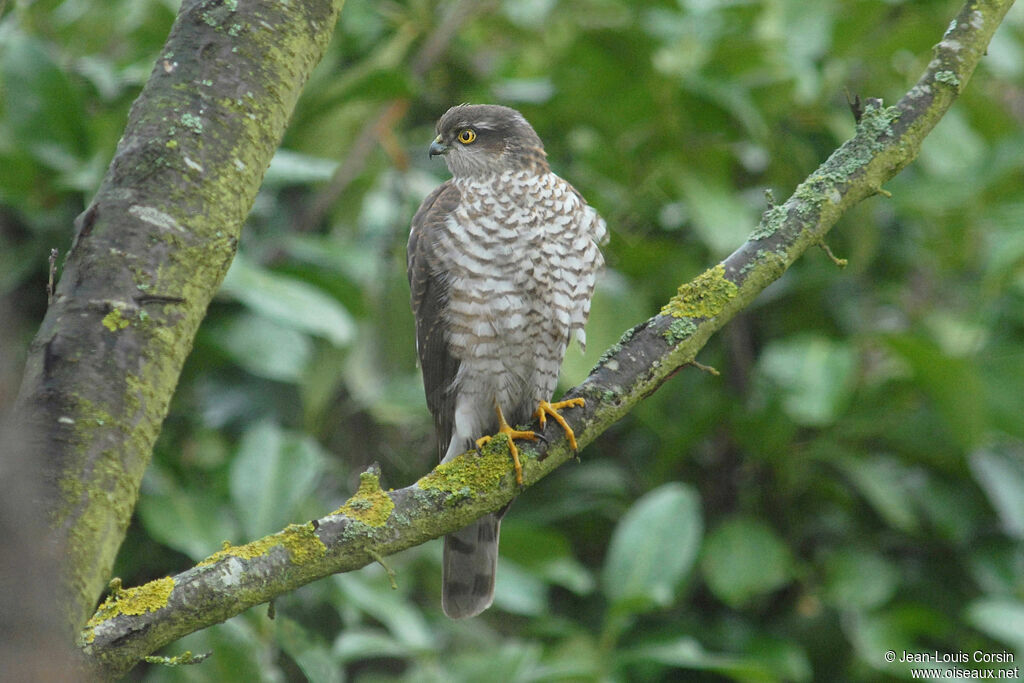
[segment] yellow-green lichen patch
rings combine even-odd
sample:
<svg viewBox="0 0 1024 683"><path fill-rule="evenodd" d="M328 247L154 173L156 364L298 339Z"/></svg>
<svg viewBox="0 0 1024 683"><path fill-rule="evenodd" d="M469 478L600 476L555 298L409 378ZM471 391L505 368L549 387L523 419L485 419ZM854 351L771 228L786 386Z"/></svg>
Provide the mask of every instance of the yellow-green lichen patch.
<svg viewBox="0 0 1024 683"><path fill-rule="evenodd" d="M938 82L944 83L951 86L958 91L959 91L961 85L961 81L955 72L948 70L941 70L936 72L935 79Z"/></svg>
<svg viewBox="0 0 1024 683"><path fill-rule="evenodd" d="M196 134L202 134L203 130L203 121L201 117L186 111L180 116L180 121L185 128Z"/></svg>
<svg viewBox="0 0 1024 683"><path fill-rule="evenodd" d="M303 565L325 556L327 549L325 545L320 539L312 522L302 524L294 524L290 525L278 535L283 537L282 544L289 553L292 562L297 565Z"/></svg>
<svg viewBox="0 0 1024 683"><path fill-rule="evenodd" d="M275 546L282 546L289 554L290 560L297 565L305 564L321 557L326 553L326 547L317 535L312 523L290 525L281 532L262 538L240 546L234 546L225 541L221 550L198 562L197 566L210 566L229 556L244 559L251 559L265 555Z"/></svg>
<svg viewBox="0 0 1024 683"><path fill-rule="evenodd" d="M610 346L601 356L598 360L596 366L602 366L621 350L622 346L628 343L637 331L643 326L641 324L627 330L623 334L618 342Z"/></svg>
<svg viewBox="0 0 1024 683"><path fill-rule="evenodd" d="M687 318L676 318L662 334L668 344L674 345L690 337L697 329L697 325L691 320Z"/></svg>
<svg viewBox="0 0 1024 683"><path fill-rule="evenodd" d="M229 556L236 557L243 559L251 559L263 555L269 548L280 544L276 541L274 536L270 536L239 546L235 546L225 540L222 545L222 549L197 563L199 567L212 565Z"/></svg>
<svg viewBox="0 0 1024 683"><path fill-rule="evenodd" d="M356 493L334 513L354 519L370 526L377 527L383 526L387 521L395 507L391 498L381 489L378 476L370 472L363 472L360 476L360 486Z"/></svg>
<svg viewBox="0 0 1024 683"><path fill-rule="evenodd" d="M166 606L175 585L174 579L170 577L165 577L134 588L122 589L118 580L111 582L112 591L109 597L104 601L86 624L86 628L91 628L120 614L131 615L140 615L155 611Z"/></svg>
<svg viewBox="0 0 1024 683"><path fill-rule="evenodd" d="M464 453L443 464L438 465L432 472L420 479L417 483L420 488L438 490L451 494L468 495L473 492L488 489L497 485L512 469L512 463L508 448L508 437L504 434L497 434L481 449L479 456L474 450ZM524 461L524 451L520 448L520 459Z"/></svg>
<svg viewBox="0 0 1024 683"><path fill-rule="evenodd" d="M113 333L124 329L129 326L131 322L128 318L124 317L120 308L114 308L102 319L101 324Z"/></svg>
<svg viewBox="0 0 1024 683"><path fill-rule="evenodd" d="M758 241L766 239L774 235L784 223L788 215L788 211L785 205L775 205L764 212L761 222L747 238L753 241Z"/></svg>
<svg viewBox="0 0 1024 683"><path fill-rule="evenodd" d="M719 264L700 275L692 281L679 286L677 293L661 310L661 314L681 318L711 318L719 314L728 302L739 293L736 284L726 278L724 264Z"/></svg>

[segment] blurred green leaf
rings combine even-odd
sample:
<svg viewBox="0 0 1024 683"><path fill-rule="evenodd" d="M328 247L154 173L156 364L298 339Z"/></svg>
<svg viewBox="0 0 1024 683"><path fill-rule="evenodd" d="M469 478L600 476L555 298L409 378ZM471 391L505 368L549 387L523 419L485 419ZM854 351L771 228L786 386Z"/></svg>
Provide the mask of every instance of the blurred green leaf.
<svg viewBox="0 0 1024 683"><path fill-rule="evenodd" d="M368 576L366 569L357 573L347 573L335 575L332 580L339 589L345 605L357 607L385 626L395 641L410 651L427 650L437 646L435 635L418 609L407 601L408 588L403 586L404 581L399 581L400 591L392 589L389 581L381 578L373 579Z"/></svg>
<svg viewBox="0 0 1024 683"><path fill-rule="evenodd" d="M433 676L419 680L500 681L524 681L537 680L537 674L540 670L541 645L535 642L527 642L517 639L501 639L491 648L466 648L445 659L440 667L431 667Z"/></svg>
<svg viewBox="0 0 1024 683"><path fill-rule="evenodd" d="M1024 594L1024 547L1020 547L1019 543L1003 538L984 544L974 550L969 560L971 574L974 582L986 593L1007 595Z"/></svg>
<svg viewBox="0 0 1024 683"><path fill-rule="evenodd" d="M916 476L908 483L913 493L913 499L921 513L922 519L927 520L936 531L955 543L960 544L967 542L977 531L979 524L987 524L988 517L979 498L966 495L961 481L949 481L934 475L930 476L924 472L916 472Z"/></svg>
<svg viewBox="0 0 1024 683"><path fill-rule="evenodd" d="M121 94L124 88L130 84L124 73L119 70L116 64L105 56L86 55L79 58L75 64L75 71L87 79L104 100L112 100Z"/></svg>
<svg viewBox="0 0 1024 683"><path fill-rule="evenodd" d="M338 167L338 161L322 158L285 149L280 148L276 151L264 178L264 187L271 187L276 185L301 184L324 182L331 179Z"/></svg>
<svg viewBox="0 0 1024 683"><path fill-rule="evenodd" d="M849 613L843 621L843 626L861 662L871 668L907 676L909 667L906 663L887 663L885 653L890 650L900 653L904 651L915 652L929 652L926 643L949 636L951 619L936 609L918 604L909 603L893 606L873 613L859 612Z"/></svg>
<svg viewBox="0 0 1024 683"><path fill-rule="evenodd" d="M565 637L556 642L546 653L542 669L536 680L567 681L600 680L605 664L603 660L605 655L594 638L586 633L567 633Z"/></svg>
<svg viewBox="0 0 1024 683"><path fill-rule="evenodd" d="M587 466L578 468L563 468L557 483L539 482L538 487L542 489L552 486L558 493L538 501L527 509L517 506L515 518L525 521L547 524L566 521L576 517L594 516L612 509L619 509L626 498L628 475L619 464L595 459L588 459Z"/></svg>
<svg viewBox="0 0 1024 683"><path fill-rule="evenodd" d="M990 502L999 514L1004 529L1007 534L1018 539L1024 539L1024 446L1016 443L989 446L973 453L970 457L970 466L975 478L986 493Z"/></svg>
<svg viewBox="0 0 1024 683"><path fill-rule="evenodd" d="M524 27L541 28L554 7L555 0L506 0L501 3L501 10L513 23Z"/></svg>
<svg viewBox="0 0 1024 683"><path fill-rule="evenodd" d="M306 282L265 270L250 263L242 254L237 254L223 282L220 294L241 302L251 310L267 317L286 327L324 337L336 345L342 345L350 342L354 336L355 328L350 315L336 300Z"/></svg>
<svg viewBox="0 0 1024 683"><path fill-rule="evenodd" d="M980 359L987 408L992 418L994 428L1014 437L1024 442L1024 420L1019 419L1024 413L1024 391L1020 390L1024 383L1024 349L1015 345L1011 347L993 348L985 358ZM1024 233L1021 233L1021 242L1024 247ZM1024 250L1019 259L1024 263Z"/></svg>
<svg viewBox="0 0 1024 683"><path fill-rule="evenodd" d="M898 587L899 571L879 553L865 549L854 549L842 548L825 558L824 597L832 605L840 609L867 610L878 608L892 598Z"/></svg>
<svg viewBox="0 0 1024 683"><path fill-rule="evenodd" d="M0 295L7 295L23 282L31 272L39 267L40 263L33 262L38 254L34 244L30 243L20 247L10 245L0 242Z"/></svg>
<svg viewBox="0 0 1024 683"><path fill-rule="evenodd" d="M227 681L250 681L254 683L280 683L284 674L275 662L277 648L259 629L254 627L252 618L240 617L191 634L171 645L167 654L179 654L189 651L194 654L211 653L210 657L198 665L173 667L155 666L147 668L145 681L152 683L223 683ZM262 612L258 618L266 619Z"/></svg>
<svg viewBox="0 0 1024 683"><path fill-rule="evenodd" d="M623 516L613 532L602 574L603 590L616 609L638 613L673 604L680 584L694 563L698 551L703 528L699 497L690 486L671 482L645 494Z"/></svg>
<svg viewBox="0 0 1024 683"><path fill-rule="evenodd" d="M780 680L799 682L813 679L813 671L806 652L802 647L794 642L785 640L772 636L757 635L746 648L747 656L754 661L759 662L773 671Z"/></svg>
<svg viewBox="0 0 1024 683"><path fill-rule="evenodd" d="M408 97L417 90L413 76L396 64L407 50L410 33L398 36L388 44L381 45L378 61L359 66L364 67L341 71L340 77L335 77L321 95L336 103L354 99L376 101L383 101Z"/></svg>
<svg viewBox="0 0 1024 683"><path fill-rule="evenodd" d="M157 466L151 466L147 471L143 483L144 495L140 496L137 511L146 530L155 540L179 551L198 561L220 550L224 541L238 538L238 527L216 492L203 490L195 486L182 487Z"/></svg>
<svg viewBox="0 0 1024 683"><path fill-rule="evenodd" d="M792 0L768 4L758 27L769 44L777 43L782 45L781 56L788 64L796 80L795 97L798 103L810 103L816 98L820 85L821 73L818 62L829 52L834 24L841 16L836 10L836 3L827 1L810 4Z"/></svg>
<svg viewBox="0 0 1024 683"><path fill-rule="evenodd" d="M552 529L526 523L514 518L506 518L501 530L501 553L503 564L507 557L519 565L523 570L548 582L560 585L580 595L586 595L594 589L595 581L591 573L572 556L569 540L563 535Z"/></svg>
<svg viewBox="0 0 1024 683"><path fill-rule="evenodd" d="M848 403L853 389L853 377L857 367L857 354L848 343L833 341L821 336L809 334L801 334L792 338L770 342L761 354L757 368L759 375L768 386L762 389L762 393L779 396L783 408L792 420L801 425L819 427L834 423Z"/></svg>
<svg viewBox="0 0 1024 683"><path fill-rule="evenodd" d="M724 82L716 78L701 77L686 73L683 84L686 89L694 94L723 109L741 125L748 136L758 141L768 140L771 131L761 114L750 91L731 82ZM735 204L731 208L724 205L719 205L719 218L726 218L729 211L737 211L734 219L747 221L745 223L728 225L728 233L737 238L742 225L746 227L746 232L732 248L734 249L745 240L746 236L756 223L756 212L750 204L746 208L745 217L741 217L738 212L742 210L741 205ZM682 53L686 55L683 60L696 58L706 61L705 55L695 55L695 50L685 45L676 47L676 55ZM710 238L709 234L706 238L716 239L727 252L732 250L724 244L724 237ZM713 206L709 205L709 218L718 213ZM737 202L739 197L735 195L726 201ZM709 228L711 224L706 224L705 229Z"/></svg>
<svg viewBox="0 0 1024 683"><path fill-rule="evenodd" d="M72 170L87 138L83 123L86 119L82 106L79 90L74 86L63 69L57 64L51 46L42 41L23 32L10 30L0 33L0 86L4 91L3 106L4 120L12 136L23 141L27 148L37 159L60 171Z"/></svg>
<svg viewBox="0 0 1024 683"><path fill-rule="evenodd" d="M979 135L972 128L962 109L953 108L939 122L923 143L918 161L928 172L940 176L951 176L959 179L983 161L985 154L984 144Z"/></svg>
<svg viewBox="0 0 1024 683"><path fill-rule="evenodd" d="M309 683L342 683L344 677L330 647L317 636L294 620L279 614L274 621L276 637L282 648L297 664Z"/></svg>
<svg viewBox="0 0 1024 683"><path fill-rule="evenodd" d="M841 457L834 461L850 479L854 486L888 524L897 529L907 532L914 531L918 525L918 516L913 504L913 497L908 494L905 480L907 475L906 469L895 459L887 456L875 456L868 458Z"/></svg>
<svg viewBox="0 0 1024 683"><path fill-rule="evenodd" d="M242 522L247 538L254 539L281 529L288 524L305 521L299 514L300 508L314 490L324 469L325 461L322 451L311 438L288 433L272 422L264 421L251 426L243 435L231 466L230 477L230 490L233 504Z"/></svg>
<svg viewBox="0 0 1024 683"><path fill-rule="evenodd" d="M332 648L332 654L341 663L371 659L379 657L403 659L413 654L408 647L400 643L386 632L376 629L349 628L341 632L334 641Z"/></svg>
<svg viewBox="0 0 1024 683"><path fill-rule="evenodd" d="M624 652L619 656L622 663L653 662L670 667L713 672L741 681L777 681L783 678L787 680L801 681L810 679L805 663L802 665L793 661L784 661L780 664L786 671L782 673L778 671L779 662L752 656L721 654L706 651L695 638L685 637L677 640L653 645L644 645Z"/></svg>
<svg viewBox="0 0 1024 683"><path fill-rule="evenodd" d="M704 243L715 257L721 257L730 253L746 241L750 231L757 223L755 212L743 202L733 189L716 179L703 177L693 173L682 173L679 178L683 194L694 218L693 226Z"/></svg>
<svg viewBox="0 0 1024 683"><path fill-rule="evenodd" d="M1024 200L999 201L993 206L990 214L985 217L985 223L990 227L984 234L985 246L984 253L985 283L990 290L995 290L1001 281L1012 277L1019 269L1019 264L1024 262L1024 233L1020 233L1019 226L1024 224Z"/></svg>
<svg viewBox="0 0 1024 683"><path fill-rule="evenodd" d="M526 571L512 561L500 561L496 579L494 604L505 612L527 616L539 616L547 610L547 585L534 574Z"/></svg>
<svg viewBox="0 0 1024 683"><path fill-rule="evenodd" d="M988 430L988 418L985 398L979 376L969 359L945 355L933 344L918 337L893 335L885 339L887 345L912 367L915 377L932 400L942 416L951 437L963 448L970 448L982 441Z"/></svg>
<svg viewBox="0 0 1024 683"><path fill-rule="evenodd" d="M1007 598L981 598L970 603L966 609L966 618L974 627L1019 652L1024 650L1024 601Z"/></svg>
<svg viewBox="0 0 1024 683"><path fill-rule="evenodd" d="M307 336L292 328L282 326L267 318L250 314L243 314L231 318L220 325L209 325L204 333L236 363L257 376L280 381L295 383L302 377L313 355L313 344Z"/></svg>
<svg viewBox="0 0 1024 683"><path fill-rule="evenodd" d="M717 597L733 607L740 607L757 597L775 590L789 581L793 575L792 559L785 545L770 527L760 521L739 517L733 517L719 524L707 537L702 550L701 563L702 576L710 589Z"/></svg>

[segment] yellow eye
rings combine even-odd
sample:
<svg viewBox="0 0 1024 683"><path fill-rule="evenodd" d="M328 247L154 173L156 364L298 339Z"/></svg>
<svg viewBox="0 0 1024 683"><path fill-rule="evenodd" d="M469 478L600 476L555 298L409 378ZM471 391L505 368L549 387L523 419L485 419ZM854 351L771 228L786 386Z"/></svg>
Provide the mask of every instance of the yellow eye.
<svg viewBox="0 0 1024 683"><path fill-rule="evenodd" d="M469 144L475 141L477 135L473 129L468 128L461 130L457 137L458 141L464 144Z"/></svg>

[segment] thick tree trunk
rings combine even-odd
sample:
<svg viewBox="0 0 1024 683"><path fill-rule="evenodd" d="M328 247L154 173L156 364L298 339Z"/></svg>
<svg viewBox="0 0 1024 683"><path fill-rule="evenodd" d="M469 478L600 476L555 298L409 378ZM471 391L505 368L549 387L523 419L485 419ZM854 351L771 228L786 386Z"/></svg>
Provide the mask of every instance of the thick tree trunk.
<svg viewBox="0 0 1024 683"><path fill-rule="evenodd" d="M96 198L76 222L75 238L52 303L32 345L18 402L19 432L27 435L35 458L46 465L54 501L52 516L55 538L65 554L64 577L69 622L76 633L88 618L107 582L136 501L140 482L198 326L233 257L242 226L304 83L321 56L334 28L343 0L308 0L298 3L185 0L147 85L132 108L124 135Z"/></svg>

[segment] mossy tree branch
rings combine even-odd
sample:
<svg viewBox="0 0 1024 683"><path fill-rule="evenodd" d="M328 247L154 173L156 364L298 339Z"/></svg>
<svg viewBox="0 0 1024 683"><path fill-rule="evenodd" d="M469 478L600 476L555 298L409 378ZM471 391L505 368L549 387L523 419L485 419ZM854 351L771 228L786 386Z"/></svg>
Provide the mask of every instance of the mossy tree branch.
<svg viewBox="0 0 1024 683"><path fill-rule="evenodd" d="M880 188L918 155L921 143L964 88L1012 0L968 1L934 49L934 58L916 85L892 108L870 100L861 114L856 133L805 181L784 204L770 207L746 243L721 263L680 288L659 314L630 330L606 355L585 381L566 395L586 398L586 407L566 412L582 448L694 358L710 337L788 268L807 248L818 244L846 210L863 199L885 191ZM453 531L510 501L517 493L503 438L493 440L481 455L467 454L439 467L412 486L396 491L382 491L375 473L364 473L359 491L342 508L318 520L289 528L244 546L227 547L179 575L114 594L91 619L81 638L84 652L106 673L123 674L141 657L181 637L330 574L356 569L383 557ZM556 427L549 429L549 444L523 444L525 485L533 484L573 456Z"/></svg>
<svg viewBox="0 0 1024 683"><path fill-rule="evenodd" d="M242 226L302 88L332 35L343 0L308 0L299 4L259 0L243 3L185 0L150 78L130 112L126 128L106 176L88 209L77 219L74 241L53 299L30 350L17 407L20 446L46 466L52 487L54 539L66 559L63 569L68 619L74 634L85 624L106 584L134 508L142 476L198 326L233 257Z"/></svg>

